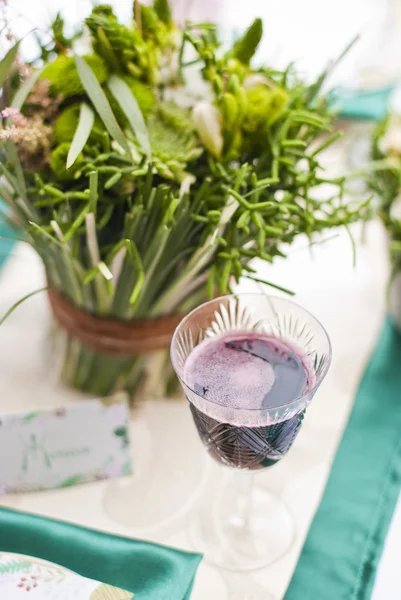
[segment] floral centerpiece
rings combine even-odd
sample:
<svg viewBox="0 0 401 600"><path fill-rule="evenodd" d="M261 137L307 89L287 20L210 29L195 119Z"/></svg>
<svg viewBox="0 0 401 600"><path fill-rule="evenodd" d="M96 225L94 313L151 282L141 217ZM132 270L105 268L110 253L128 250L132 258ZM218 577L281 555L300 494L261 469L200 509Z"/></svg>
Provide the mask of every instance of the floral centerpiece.
<svg viewBox="0 0 401 600"><path fill-rule="evenodd" d="M262 36L262 22L257 18L241 38L223 51L213 23L175 25L167 0L154 0L153 7L134 3L132 23L120 24L109 5L97 5L74 37L67 37L59 14L52 26L52 42L40 45L40 55L31 65L18 60L18 42L13 45L0 64L2 92L1 171L0 195L9 204L26 241L32 245L43 261L51 307L63 340L63 377L69 384L98 395L106 395L119 388L137 389L149 369L154 379L167 385L168 378L159 371L168 363L167 348L175 325L181 316L206 299L229 292L233 283L245 277L258 279L251 262L255 257L271 263L302 233L309 237L328 228L346 226L365 214L366 205L354 206L343 202L345 177L328 178L320 161L322 152L341 136L332 132L333 115L321 90L328 71L310 85L298 77L292 65L281 71L269 65L254 67L250 64Z"/></svg>

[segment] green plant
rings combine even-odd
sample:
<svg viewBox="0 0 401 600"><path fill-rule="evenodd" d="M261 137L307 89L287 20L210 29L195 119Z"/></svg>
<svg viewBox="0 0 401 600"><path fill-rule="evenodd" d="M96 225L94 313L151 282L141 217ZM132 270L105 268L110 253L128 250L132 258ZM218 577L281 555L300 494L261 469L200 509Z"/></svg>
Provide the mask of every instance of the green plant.
<svg viewBox="0 0 401 600"><path fill-rule="evenodd" d="M74 58L62 55L46 66L41 73L40 78L50 81L51 87L51 91L54 95L59 94L65 99L86 94L85 90L81 82L76 66ZM86 62L94 73L98 82L102 85L108 78L109 72L105 62L100 56L94 54L83 57Z"/></svg>
<svg viewBox="0 0 401 600"><path fill-rule="evenodd" d="M291 65L283 71L266 66L255 69L250 64L262 34L262 23L258 18L228 52L222 53L214 24L175 26L166 0L156 0L152 8L134 4L134 19L129 25L120 24L108 4L95 7L86 22L92 36L93 54L83 57L72 55L73 42L55 44L51 51L57 58L26 78L14 61L19 46L15 45L0 64L0 84L7 81L11 105L3 110L2 155L0 192L17 216L27 241L34 247L44 262L49 286L56 289L73 304L95 315L123 320L148 319L186 311L208 297L229 292L233 283L243 277L256 278L252 260L256 257L272 263L301 234L311 237L329 228L345 226L368 215L367 201L358 205L344 202L346 177L327 178L320 157L341 135L332 131L333 114L320 90L328 71L312 84L303 83ZM138 383L145 357L109 357L83 345L69 335L64 374L76 386L102 395ZM53 27L59 43L64 36L59 17ZM202 78L205 91L201 99L193 93ZM331 195L322 200L321 188L330 185Z"/></svg>
<svg viewBox="0 0 401 600"><path fill-rule="evenodd" d="M375 169L369 172L367 181L369 189L374 192L379 199L378 213L390 237L390 256L393 274L399 272L401 268L401 219L400 200L401 178L401 116L388 114L374 129L372 137L371 155L374 161Z"/></svg>

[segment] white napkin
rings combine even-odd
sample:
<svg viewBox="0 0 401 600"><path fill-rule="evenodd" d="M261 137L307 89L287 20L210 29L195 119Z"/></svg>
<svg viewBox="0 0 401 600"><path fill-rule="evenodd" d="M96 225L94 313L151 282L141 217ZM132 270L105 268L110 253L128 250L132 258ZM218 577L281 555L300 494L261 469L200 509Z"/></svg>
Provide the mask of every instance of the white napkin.
<svg viewBox="0 0 401 600"><path fill-rule="evenodd" d="M134 594L100 582L85 578L56 564L50 563L37 558L9 553L0 553L0 598L6 600L62 600L132 600Z"/></svg>

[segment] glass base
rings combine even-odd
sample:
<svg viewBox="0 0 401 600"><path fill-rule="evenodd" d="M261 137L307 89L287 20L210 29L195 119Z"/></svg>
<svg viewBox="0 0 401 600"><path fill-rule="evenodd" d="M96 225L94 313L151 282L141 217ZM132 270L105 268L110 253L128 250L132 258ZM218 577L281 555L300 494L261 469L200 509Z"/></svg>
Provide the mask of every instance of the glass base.
<svg viewBox="0 0 401 600"><path fill-rule="evenodd" d="M221 568L238 572L258 569L273 563L285 554L291 547L295 538L295 520L284 502L274 493L256 485L252 490L251 500L242 517L237 514L237 488L232 481L231 484L224 486L219 498L213 505L202 505L189 520L189 535L195 550L203 553L206 561Z"/></svg>
<svg viewBox="0 0 401 600"><path fill-rule="evenodd" d="M107 487L103 502L107 515L118 523L138 530L169 527L171 523L185 516L202 492L205 486L210 466L201 443L197 438L189 410L182 400L152 401L144 402L130 423L130 436L132 455L133 475L111 481Z"/></svg>

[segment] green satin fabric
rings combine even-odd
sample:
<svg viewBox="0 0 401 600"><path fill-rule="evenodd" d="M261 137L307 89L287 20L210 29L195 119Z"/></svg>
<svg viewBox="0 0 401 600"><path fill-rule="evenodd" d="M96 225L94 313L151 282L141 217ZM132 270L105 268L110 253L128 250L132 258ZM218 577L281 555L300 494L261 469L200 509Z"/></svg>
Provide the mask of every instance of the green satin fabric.
<svg viewBox="0 0 401 600"><path fill-rule="evenodd" d="M322 500L311 526L292 580L285 596L285 600L370 600L378 565L389 526L401 488L401 336L388 320L362 379L352 412L336 455Z"/></svg>
<svg viewBox="0 0 401 600"><path fill-rule="evenodd" d="M146 542L117 536L30 514L0 508L0 551L5 551L34 556L59 564L83 576L121 588L134 593L135 600L189 600L194 578L201 556Z"/></svg>
<svg viewBox="0 0 401 600"><path fill-rule="evenodd" d="M329 99L332 109L338 112L340 117L351 120L380 120L386 115L389 98L394 89L394 85L375 90L364 91L356 91L344 89L334 89L329 95Z"/></svg>
<svg viewBox="0 0 401 600"><path fill-rule="evenodd" d="M6 261L12 250L15 243L12 239L6 239L9 238L17 238L18 234L5 222L1 214L5 212L3 201L0 198L0 270Z"/></svg>

